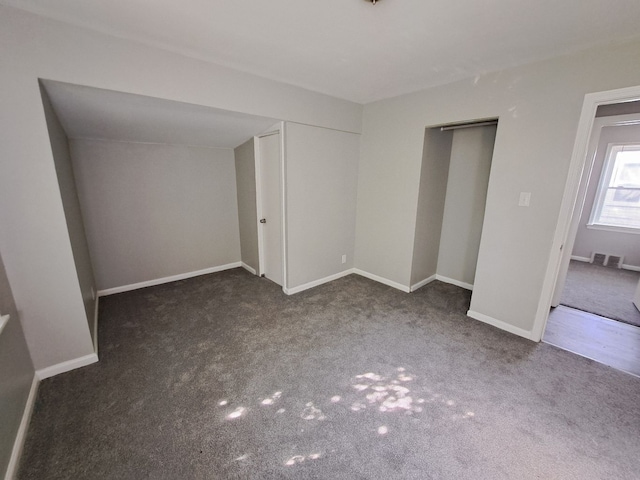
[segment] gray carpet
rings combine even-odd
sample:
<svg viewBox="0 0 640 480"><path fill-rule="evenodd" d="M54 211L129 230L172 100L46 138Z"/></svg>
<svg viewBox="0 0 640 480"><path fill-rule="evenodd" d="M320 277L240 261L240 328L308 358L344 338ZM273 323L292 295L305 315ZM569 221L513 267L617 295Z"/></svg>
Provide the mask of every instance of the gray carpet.
<svg viewBox="0 0 640 480"><path fill-rule="evenodd" d="M635 307L632 302L640 277L640 272L612 268L595 265L589 263L572 260L570 263L567 278L560 302L563 305L640 327L640 313Z"/></svg>
<svg viewBox="0 0 640 480"><path fill-rule="evenodd" d="M100 363L42 381L19 472L19 479L575 479L632 479L640 473L640 379L545 344L536 344L465 317L471 295L465 290L436 281L410 295L354 275L289 297L276 285L237 269L100 299Z"/></svg>

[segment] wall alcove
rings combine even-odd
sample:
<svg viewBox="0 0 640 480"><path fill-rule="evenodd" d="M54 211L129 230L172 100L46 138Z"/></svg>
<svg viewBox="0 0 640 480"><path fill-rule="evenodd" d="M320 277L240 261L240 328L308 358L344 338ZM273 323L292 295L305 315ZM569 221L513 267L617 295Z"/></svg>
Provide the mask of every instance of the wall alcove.
<svg viewBox="0 0 640 480"><path fill-rule="evenodd" d="M411 277L412 291L436 279L471 290L473 286L482 230L491 164L497 129L497 119L485 120L429 127L425 131Z"/></svg>

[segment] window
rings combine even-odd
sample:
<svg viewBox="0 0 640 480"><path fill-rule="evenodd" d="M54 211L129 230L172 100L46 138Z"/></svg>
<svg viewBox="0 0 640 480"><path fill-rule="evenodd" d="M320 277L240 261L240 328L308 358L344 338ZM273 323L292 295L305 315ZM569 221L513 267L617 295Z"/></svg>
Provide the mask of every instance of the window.
<svg viewBox="0 0 640 480"><path fill-rule="evenodd" d="M635 230L640 234L640 144L629 145L625 144L610 144L603 167L589 225L597 227L625 230Z"/></svg>

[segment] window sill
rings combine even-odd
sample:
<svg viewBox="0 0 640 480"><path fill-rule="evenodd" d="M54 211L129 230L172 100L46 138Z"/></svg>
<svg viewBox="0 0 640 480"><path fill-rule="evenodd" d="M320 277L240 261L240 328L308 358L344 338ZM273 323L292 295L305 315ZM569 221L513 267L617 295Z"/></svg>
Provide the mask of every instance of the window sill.
<svg viewBox="0 0 640 480"><path fill-rule="evenodd" d="M589 229L608 231L612 232L632 234L640 234L640 229L636 228L626 227L622 227L606 225L594 224L588 224L585 226Z"/></svg>

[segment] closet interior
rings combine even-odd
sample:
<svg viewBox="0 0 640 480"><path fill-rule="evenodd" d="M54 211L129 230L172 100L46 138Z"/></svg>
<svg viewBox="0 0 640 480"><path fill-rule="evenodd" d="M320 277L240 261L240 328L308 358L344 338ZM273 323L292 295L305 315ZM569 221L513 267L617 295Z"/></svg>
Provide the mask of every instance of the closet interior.
<svg viewBox="0 0 640 480"><path fill-rule="evenodd" d="M491 165L498 123L497 118L460 124L429 127L425 131L411 277L412 291L435 279L460 286L472 291L478 258Z"/></svg>

